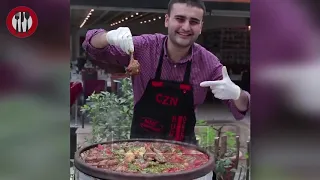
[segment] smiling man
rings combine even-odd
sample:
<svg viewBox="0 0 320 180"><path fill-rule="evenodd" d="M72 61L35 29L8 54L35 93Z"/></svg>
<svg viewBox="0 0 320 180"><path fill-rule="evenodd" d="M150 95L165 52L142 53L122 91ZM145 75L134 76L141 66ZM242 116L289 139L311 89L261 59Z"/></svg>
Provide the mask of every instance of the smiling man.
<svg viewBox="0 0 320 180"><path fill-rule="evenodd" d="M131 131L131 138L159 138L196 143L194 129L196 121L195 112L196 107L204 102L209 87L215 97L222 100L229 107L235 118L239 120L243 118L248 110L250 102L250 95L232 82L229 77L226 68L220 62L217 57L195 42L201 33L203 25L203 20L205 13L205 4L200 0L170 0L168 7L168 12L165 17L165 26L168 30L168 35L156 34L147 34L133 37L128 27L122 27L108 32L102 29L97 29L88 31L83 46L90 56L98 60L104 59L106 61L124 66L128 66L130 61L130 53L133 52L134 58L138 60L140 64L140 74L133 76L133 85L135 105Z"/></svg>

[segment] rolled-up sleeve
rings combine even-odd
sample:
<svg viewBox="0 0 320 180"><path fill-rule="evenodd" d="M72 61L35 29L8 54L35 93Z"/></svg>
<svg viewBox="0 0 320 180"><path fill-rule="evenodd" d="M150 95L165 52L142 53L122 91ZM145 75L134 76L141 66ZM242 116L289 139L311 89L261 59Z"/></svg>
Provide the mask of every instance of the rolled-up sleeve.
<svg viewBox="0 0 320 180"><path fill-rule="evenodd" d="M243 91L246 95L248 97L249 101L248 100L247 110L243 112L238 109L235 104L233 100L223 100L223 103L226 104L236 120L241 120L245 117L246 113L250 110L250 95L247 91ZM216 68L213 71L212 79L213 81L217 80L221 80L223 79L222 72L222 68L223 66L217 58L215 56L216 60L216 65L214 67Z"/></svg>
<svg viewBox="0 0 320 180"><path fill-rule="evenodd" d="M91 42L92 37L99 33L106 32L104 29L92 29L94 30L90 30L86 33L86 37L82 45L82 46L89 56L95 60L96 61L107 61L108 63L115 64L123 66L127 66L129 63L129 59L130 57L118 47L117 47L110 45L105 46L107 47L101 48L96 48L92 46L90 42Z"/></svg>
<svg viewBox="0 0 320 180"><path fill-rule="evenodd" d="M238 110L238 109L235 104L233 100L225 100L223 101L229 108L236 120L241 120L245 117L246 113L250 110L250 94L248 92L244 91L243 92L245 93L249 100L247 106L247 110L243 112Z"/></svg>

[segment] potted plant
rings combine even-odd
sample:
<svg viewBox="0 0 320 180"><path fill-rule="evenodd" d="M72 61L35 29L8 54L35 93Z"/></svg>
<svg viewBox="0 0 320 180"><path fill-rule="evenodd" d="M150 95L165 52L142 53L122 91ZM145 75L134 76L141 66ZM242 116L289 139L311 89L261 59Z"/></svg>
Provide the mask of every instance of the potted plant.
<svg viewBox="0 0 320 180"><path fill-rule="evenodd" d="M131 81L128 77L121 80L121 95L122 96L107 92L102 92L97 94L93 93L87 100L87 104L81 107L81 111L89 118L92 125L92 137L85 139L90 144L98 143L113 140L129 139L130 133L131 123L133 116L134 103L133 98L133 93Z"/></svg>
<svg viewBox="0 0 320 180"><path fill-rule="evenodd" d="M218 127L213 126L206 123L206 121L200 120L197 122L195 130L199 146L207 150L215 155L216 161L216 169L215 171L217 176L217 180L229 180L233 179L233 175L236 169L235 168L238 160L237 157L237 151L239 154L239 158L243 156L241 152L236 149L237 149L236 133L229 131L223 132L222 130L224 126ZM224 151L222 145L222 137L225 137L226 141L226 147ZM218 150L220 152L215 152Z"/></svg>

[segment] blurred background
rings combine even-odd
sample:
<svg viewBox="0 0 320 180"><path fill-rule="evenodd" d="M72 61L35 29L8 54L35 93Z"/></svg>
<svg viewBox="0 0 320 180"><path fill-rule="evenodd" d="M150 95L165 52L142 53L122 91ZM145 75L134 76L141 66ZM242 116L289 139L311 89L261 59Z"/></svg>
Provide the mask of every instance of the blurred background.
<svg viewBox="0 0 320 180"><path fill-rule="evenodd" d="M283 179L298 180L303 179L314 180L319 179L319 153L320 148L319 141L320 136L319 132L320 122L320 99L318 95L318 91L320 87L320 82L318 78L320 74L320 55L319 51L320 43L318 14L320 7L318 1L307 0L307 1L290 0L278 1L271 1L253 0L251 3L251 22L253 27L251 33L252 40L251 47L251 71L254 75L251 79L252 98L251 111L252 158L251 165L252 179Z"/></svg>

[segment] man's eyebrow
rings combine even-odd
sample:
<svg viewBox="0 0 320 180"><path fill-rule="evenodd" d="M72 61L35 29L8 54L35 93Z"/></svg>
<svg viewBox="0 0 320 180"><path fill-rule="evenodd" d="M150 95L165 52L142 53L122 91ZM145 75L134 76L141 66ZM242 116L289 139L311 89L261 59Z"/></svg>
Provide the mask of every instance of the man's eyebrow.
<svg viewBox="0 0 320 180"><path fill-rule="evenodd" d="M174 17L186 18L186 16L180 15L175 15ZM194 21L200 22L200 20L196 18L189 18Z"/></svg>
<svg viewBox="0 0 320 180"><path fill-rule="evenodd" d="M180 15L176 15L173 17L177 17L186 18L186 16Z"/></svg>
<svg viewBox="0 0 320 180"><path fill-rule="evenodd" d="M196 18L189 18L194 21L200 22L200 20Z"/></svg>

